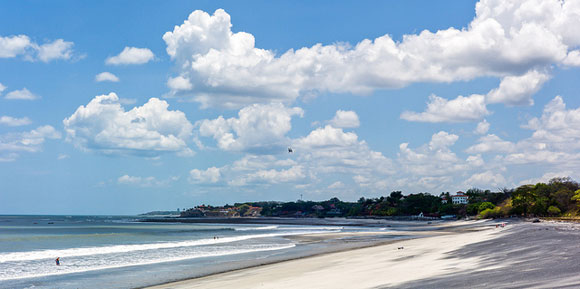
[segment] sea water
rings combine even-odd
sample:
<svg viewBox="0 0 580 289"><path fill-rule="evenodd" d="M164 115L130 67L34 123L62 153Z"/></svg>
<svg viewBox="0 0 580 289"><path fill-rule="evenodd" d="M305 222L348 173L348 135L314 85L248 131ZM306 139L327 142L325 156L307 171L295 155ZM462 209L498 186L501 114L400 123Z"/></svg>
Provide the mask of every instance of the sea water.
<svg viewBox="0 0 580 289"><path fill-rule="evenodd" d="M93 216L0 216L0 288L125 288L138 287L198 276L216 271L225 270L243 262L282 255L292 251L296 245L291 239L282 237L293 235L313 233L338 232L345 228L333 226L265 225L231 224L208 224L152 223L139 222L137 217ZM60 266L55 263L56 257L60 258Z"/></svg>

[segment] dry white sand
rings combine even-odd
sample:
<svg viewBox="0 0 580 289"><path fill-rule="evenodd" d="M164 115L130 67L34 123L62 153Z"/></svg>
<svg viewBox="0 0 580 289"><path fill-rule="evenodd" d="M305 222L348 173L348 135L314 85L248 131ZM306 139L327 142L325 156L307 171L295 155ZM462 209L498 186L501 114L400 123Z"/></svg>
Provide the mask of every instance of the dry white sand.
<svg viewBox="0 0 580 289"><path fill-rule="evenodd" d="M372 288L394 286L408 282L460 272L497 269L497 267L481 266L482 261L479 257L457 258L448 253L462 248L467 245L488 240L500 235L510 228L500 229L481 227L476 231L455 233L402 241L390 244L305 258L224 273L152 287L156 289L165 288L181 289L186 288L275 288L279 289L310 288Z"/></svg>

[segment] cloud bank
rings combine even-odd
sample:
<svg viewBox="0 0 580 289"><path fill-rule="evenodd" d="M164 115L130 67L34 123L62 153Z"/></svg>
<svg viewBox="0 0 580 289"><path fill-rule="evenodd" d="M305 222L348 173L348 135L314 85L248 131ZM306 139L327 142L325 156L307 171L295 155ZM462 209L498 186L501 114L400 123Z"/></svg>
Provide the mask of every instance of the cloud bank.
<svg viewBox="0 0 580 289"><path fill-rule="evenodd" d="M189 97L201 103L203 107L216 106L235 108L254 103L272 101L290 103L300 96L315 94L319 92L368 94L377 89L400 88L416 82L430 82L443 83L468 80L487 76L503 78L503 85L489 97L492 102L501 102L513 105L529 104L529 95L546 79L533 71L556 64L575 64L577 57L575 48L580 44L580 30L570 28L580 26L580 7L573 1L517 1L483 0L476 4L476 16L467 27L461 29L453 28L433 32L425 30L417 34L404 35L399 42L386 35L371 40L365 39L352 46L346 44L316 45L295 50L291 49L279 55L273 51L256 47L254 35L246 32L232 32L231 16L220 8L212 15L199 10L195 11L180 25L163 35L167 52L180 72L168 82L170 89L168 96L180 96ZM520 91L515 84L528 81L529 85Z"/></svg>
<svg viewBox="0 0 580 289"><path fill-rule="evenodd" d="M69 60L73 58L74 53L73 49L74 43L60 39L40 45L33 41L26 35L15 35L13 36L0 36L0 58L14 58L20 56L29 61L37 61L48 62L61 59L64 60Z"/></svg>

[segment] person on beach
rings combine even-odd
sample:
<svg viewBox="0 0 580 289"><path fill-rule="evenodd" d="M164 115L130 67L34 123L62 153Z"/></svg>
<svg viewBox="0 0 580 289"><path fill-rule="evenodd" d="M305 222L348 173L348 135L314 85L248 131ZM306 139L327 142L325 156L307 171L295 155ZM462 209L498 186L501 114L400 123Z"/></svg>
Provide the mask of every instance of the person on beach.
<svg viewBox="0 0 580 289"><path fill-rule="evenodd" d="M57 266L60 266L60 259L59 261L60 257L57 257L55 261Z"/></svg>

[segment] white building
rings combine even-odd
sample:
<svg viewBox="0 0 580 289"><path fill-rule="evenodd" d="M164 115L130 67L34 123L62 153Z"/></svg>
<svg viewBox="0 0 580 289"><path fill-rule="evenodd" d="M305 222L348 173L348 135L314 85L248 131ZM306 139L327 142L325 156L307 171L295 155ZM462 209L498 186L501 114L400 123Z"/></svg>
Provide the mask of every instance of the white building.
<svg viewBox="0 0 580 289"><path fill-rule="evenodd" d="M455 204L467 204L468 202L468 196L463 193L463 192L460 191L455 194L457 195L454 195L450 198L452 198L452 203Z"/></svg>

